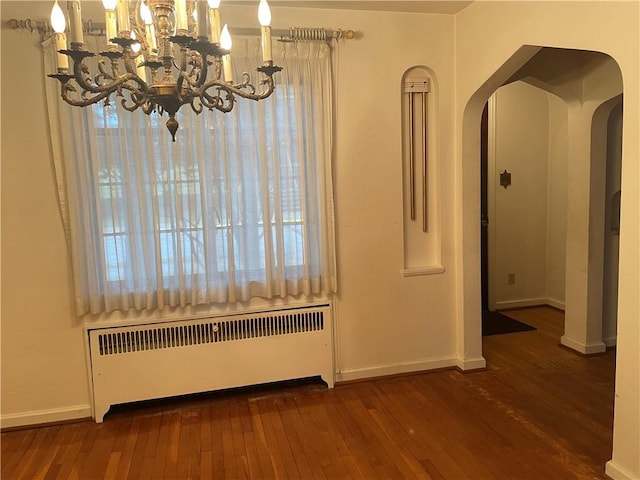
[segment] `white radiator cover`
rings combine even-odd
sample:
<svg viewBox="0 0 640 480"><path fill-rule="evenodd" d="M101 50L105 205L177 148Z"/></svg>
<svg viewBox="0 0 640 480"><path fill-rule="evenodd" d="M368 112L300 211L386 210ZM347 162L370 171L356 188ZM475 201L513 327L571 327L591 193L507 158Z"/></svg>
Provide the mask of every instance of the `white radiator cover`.
<svg viewBox="0 0 640 480"><path fill-rule="evenodd" d="M237 315L139 325L87 329L91 378L93 389L93 414L96 422L101 422L111 405L279 381L320 375L331 389L334 385L334 373L331 308L328 304L319 307L291 309L242 315Z"/></svg>

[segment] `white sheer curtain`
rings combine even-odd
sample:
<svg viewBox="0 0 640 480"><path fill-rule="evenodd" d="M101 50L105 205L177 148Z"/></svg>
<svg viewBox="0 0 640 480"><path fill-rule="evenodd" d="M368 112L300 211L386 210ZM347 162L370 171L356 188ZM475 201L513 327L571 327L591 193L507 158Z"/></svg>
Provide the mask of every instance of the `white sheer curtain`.
<svg viewBox="0 0 640 480"><path fill-rule="evenodd" d="M46 79L54 159L59 187L62 216L70 240L77 314L243 301L256 297L271 298L336 292L336 280L331 162L331 67L329 46L320 42L274 43L274 61L284 68L277 76L277 89L269 99L257 102L240 99L231 113L207 112L196 116L187 105L179 111L177 142L173 144L165 125L167 117L125 112L119 105L119 98L111 98L112 106L72 107L57 99L59 86L53 79ZM258 39L234 39L233 59L236 78L260 64ZM51 48L45 48L45 70L54 72Z"/></svg>

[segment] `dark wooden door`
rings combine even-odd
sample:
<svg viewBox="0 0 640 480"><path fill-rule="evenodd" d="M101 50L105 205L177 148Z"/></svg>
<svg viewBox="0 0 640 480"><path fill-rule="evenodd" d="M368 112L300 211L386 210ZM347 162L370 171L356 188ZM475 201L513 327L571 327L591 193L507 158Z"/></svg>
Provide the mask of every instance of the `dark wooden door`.
<svg viewBox="0 0 640 480"><path fill-rule="evenodd" d="M483 312L489 310L488 296L489 292L488 269L488 226L489 222L488 211L487 189L488 175L488 102L484 108L481 121L481 149L480 160L481 170L480 174L481 182L481 217L479 220L481 224L481 286L482 308Z"/></svg>

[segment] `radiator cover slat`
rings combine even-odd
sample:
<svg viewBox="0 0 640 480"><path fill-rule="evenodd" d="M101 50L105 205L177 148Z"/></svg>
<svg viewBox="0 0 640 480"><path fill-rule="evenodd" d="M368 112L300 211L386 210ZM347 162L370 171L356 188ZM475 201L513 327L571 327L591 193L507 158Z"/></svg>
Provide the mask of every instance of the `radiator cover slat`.
<svg viewBox="0 0 640 480"><path fill-rule="evenodd" d="M280 335L285 335L324 330L324 317L323 312L317 311L309 312L305 311L276 317L277 325L273 324L274 317L266 316L226 320L208 320L203 323L190 325L137 327L134 331L99 333L98 337L99 355L110 355L137 352L146 350L183 347L200 344L214 343Z"/></svg>
<svg viewBox="0 0 640 480"><path fill-rule="evenodd" d="M136 401L320 375L331 389L334 383L331 309L329 305L317 307L169 322L147 325L138 325L104 328L87 328L93 392L94 419L100 423L111 405Z"/></svg>

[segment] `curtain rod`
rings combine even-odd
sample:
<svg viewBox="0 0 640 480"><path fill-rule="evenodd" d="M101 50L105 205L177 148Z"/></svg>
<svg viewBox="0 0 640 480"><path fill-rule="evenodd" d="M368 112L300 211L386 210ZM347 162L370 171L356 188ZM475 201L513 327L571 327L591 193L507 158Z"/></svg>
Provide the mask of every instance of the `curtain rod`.
<svg viewBox="0 0 640 480"><path fill-rule="evenodd" d="M316 28L314 27L291 27L288 29L272 29L272 35L278 37L280 41L288 42L309 40L310 41L329 41L333 39L339 40L343 39L347 40L356 38L355 32L352 30ZM239 35L260 35L260 28L236 28L230 27L230 32Z"/></svg>
<svg viewBox="0 0 640 480"><path fill-rule="evenodd" d="M279 41L289 42L298 41L325 41L345 39L353 39L357 36L353 30L334 29L330 29L310 27L291 27L287 29L272 29L272 35L278 38ZM49 20L35 19L11 19L6 22L11 29L27 30L31 32L37 31L41 37L47 37L53 33ZM94 22L91 20L83 21L83 30L85 35L89 35L98 36L105 35L105 23ZM256 28L235 28L231 27L229 32L239 35L260 35L260 29Z"/></svg>

